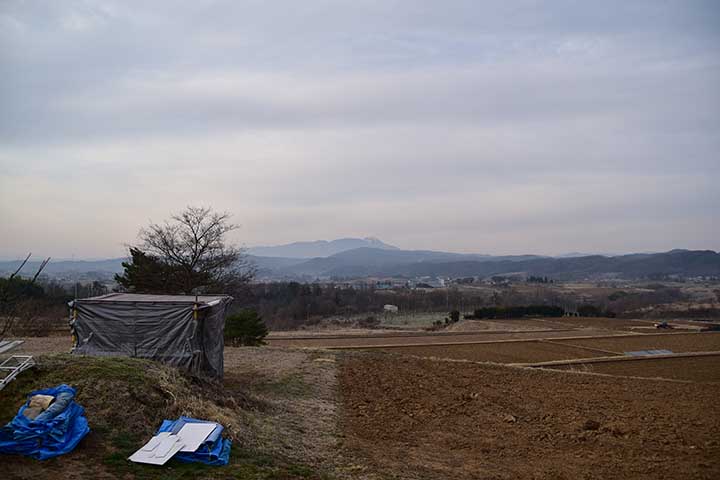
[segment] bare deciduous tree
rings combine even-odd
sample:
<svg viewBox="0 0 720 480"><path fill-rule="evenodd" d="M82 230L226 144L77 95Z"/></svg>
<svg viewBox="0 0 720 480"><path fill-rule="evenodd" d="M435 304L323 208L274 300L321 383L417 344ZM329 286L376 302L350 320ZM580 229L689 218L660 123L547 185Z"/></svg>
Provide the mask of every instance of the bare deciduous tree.
<svg viewBox="0 0 720 480"><path fill-rule="evenodd" d="M230 290L239 285L245 284L253 278L255 272L254 267L248 260L242 249L227 242L227 234L239 227L230 222L230 213L218 213L209 208L189 206L183 211L162 224L153 223L140 231L141 249L170 268L171 274L176 277L174 283L186 294L199 291Z"/></svg>

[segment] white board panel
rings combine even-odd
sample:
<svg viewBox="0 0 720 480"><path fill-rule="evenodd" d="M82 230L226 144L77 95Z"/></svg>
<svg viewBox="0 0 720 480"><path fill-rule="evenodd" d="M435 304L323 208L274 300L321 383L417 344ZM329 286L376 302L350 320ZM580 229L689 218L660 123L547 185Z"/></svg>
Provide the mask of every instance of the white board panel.
<svg viewBox="0 0 720 480"><path fill-rule="evenodd" d="M151 440L129 457L129 460L138 463L142 463L158 465L163 465L174 455L183 448L184 444L180 437L173 435L168 432L163 432L149 439Z"/></svg>
<svg viewBox="0 0 720 480"><path fill-rule="evenodd" d="M187 423L177 432L177 436L180 437L185 445L180 451L183 452L195 452L199 447L216 428L218 424L212 423Z"/></svg>

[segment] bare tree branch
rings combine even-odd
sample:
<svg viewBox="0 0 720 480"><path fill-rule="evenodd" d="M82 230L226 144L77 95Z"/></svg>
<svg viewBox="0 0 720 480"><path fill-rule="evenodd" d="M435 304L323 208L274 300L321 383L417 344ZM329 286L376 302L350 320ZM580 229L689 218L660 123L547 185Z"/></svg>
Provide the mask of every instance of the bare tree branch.
<svg viewBox="0 0 720 480"><path fill-rule="evenodd" d="M42 271L47 265L50 261L51 257L47 257L41 264L33 277L31 281L31 283L35 283L36 280Z"/></svg>
<svg viewBox="0 0 720 480"><path fill-rule="evenodd" d="M247 283L254 276L255 270L246 257L242 249L226 241L227 234L239 227L230 222L231 215L226 212L214 212L211 208L188 206L183 212L174 215L162 224L153 223L139 232L141 242L139 248L169 267L171 274L177 276L182 290L186 293L199 288L204 290L229 288L231 284Z"/></svg>
<svg viewBox="0 0 720 480"><path fill-rule="evenodd" d="M25 259L18 268L12 275L10 275L9 279L13 279L22 269L25 265L31 256L33 254L30 252Z"/></svg>

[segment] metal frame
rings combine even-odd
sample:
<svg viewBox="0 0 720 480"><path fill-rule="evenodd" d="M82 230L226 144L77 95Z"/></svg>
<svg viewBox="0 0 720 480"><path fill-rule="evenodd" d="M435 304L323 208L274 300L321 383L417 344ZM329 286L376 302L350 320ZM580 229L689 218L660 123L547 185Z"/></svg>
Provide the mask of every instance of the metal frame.
<svg viewBox="0 0 720 480"><path fill-rule="evenodd" d="M32 356L28 355L12 355L0 364L0 372L5 373L4 377L0 379L0 391L21 373L30 368L36 364Z"/></svg>
<svg viewBox="0 0 720 480"><path fill-rule="evenodd" d="M8 352L18 347L24 343L24 341L22 340L18 340L8 341L2 340L4 341L0 341L0 354L3 354Z"/></svg>

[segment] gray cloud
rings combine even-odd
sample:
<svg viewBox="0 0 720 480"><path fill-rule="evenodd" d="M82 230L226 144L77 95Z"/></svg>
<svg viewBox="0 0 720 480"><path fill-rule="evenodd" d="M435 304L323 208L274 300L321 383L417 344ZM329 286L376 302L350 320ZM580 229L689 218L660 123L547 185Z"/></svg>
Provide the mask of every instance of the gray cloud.
<svg viewBox="0 0 720 480"><path fill-rule="evenodd" d="M87 1L2 3L0 7L0 214L4 227L0 256L16 256L29 249L57 256L117 255L149 218L157 220L191 202L233 211L243 227L236 240L249 244L372 234L409 248L429 248L496 253L556 253L565 250L642 250L684 247L716 249L720 137L720 9L712 1L626 2L509 2L325 1L272 3L258 1L146 2Z"/></svg>

